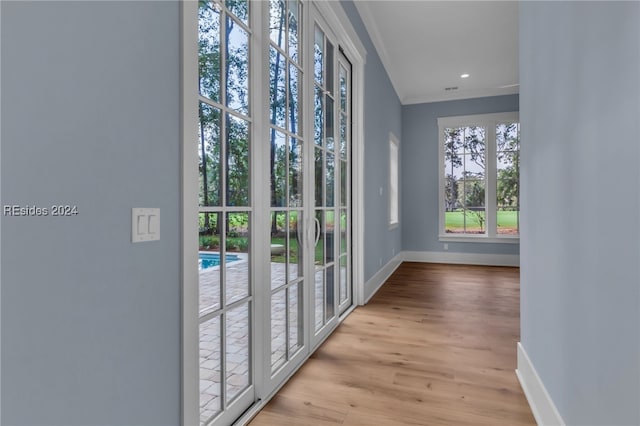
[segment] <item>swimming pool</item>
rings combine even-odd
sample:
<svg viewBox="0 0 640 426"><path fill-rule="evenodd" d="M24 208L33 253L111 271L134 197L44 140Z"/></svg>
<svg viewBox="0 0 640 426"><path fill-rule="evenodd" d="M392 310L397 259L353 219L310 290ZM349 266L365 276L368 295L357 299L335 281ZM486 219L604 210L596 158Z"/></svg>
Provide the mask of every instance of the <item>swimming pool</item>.
<svg viewBox="0 0 640 426"><path fill-rule="evenodd" d="M205 253L199 252L199 269L206 269L214 267L219 266L221 261L219 253ZM233 262L239 260L239 256L232 254L226 254L225 258L227 263Z"/></svg>

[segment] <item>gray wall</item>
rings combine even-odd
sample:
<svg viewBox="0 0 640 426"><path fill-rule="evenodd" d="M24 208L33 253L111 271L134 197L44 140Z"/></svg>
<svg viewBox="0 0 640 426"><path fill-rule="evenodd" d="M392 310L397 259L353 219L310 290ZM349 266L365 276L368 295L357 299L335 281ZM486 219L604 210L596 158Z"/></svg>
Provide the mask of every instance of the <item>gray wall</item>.
<svg viewBox="0 0 640 426"><path fill-rule="evenodd" d="M639 136L640 98L640 3L526 2L520 6L520 114L522 130L521 330L522 344L567 425L640 425L640 269Z"/></svg>
<svg viewBox="0 0 640 426"><path fill-rule="evenodd" d="M1 203L48 207L53 204L77 205L79 215L65 218L2 217L1 388L3 425L177 425L180 420L180 262L179 225L180 142L179 7L178 2L2 2L1 7L2 98L1 159ZM161 207L161 241L131 244L131 207Z"/></svg>
<svg viewBox="0 0 640 426"><path fill-rule="evenodd" d="M400 226L389 230L389 133L392 132L400 141L400 152L405 148L401 128L401 104L397 95L356 8L351 1L342 0L342 4L351 22L367 51L364 94L365 156L364 162L365 198L365 250L364 254L365 270L365 280L369 280L378 271L402 249L401 231L404 226L401 220ZM401 177L401 187L403 182Z"/></svg>
<svg viewBox="0 0 640 426"><path fill-rule="evenodd" d="M495 113L502 112L519 111L518 95L500 96L409 105L402 106L402 127L404 136L402 150L402 214L403 232L402 237L403 251L424 251L435 252L444 251L443 243L438 241L439 211L439 174L438 129L437 118L442 117ZM450 252L504 254L519 254L519 244L461 243L448 242Z"/></svg>

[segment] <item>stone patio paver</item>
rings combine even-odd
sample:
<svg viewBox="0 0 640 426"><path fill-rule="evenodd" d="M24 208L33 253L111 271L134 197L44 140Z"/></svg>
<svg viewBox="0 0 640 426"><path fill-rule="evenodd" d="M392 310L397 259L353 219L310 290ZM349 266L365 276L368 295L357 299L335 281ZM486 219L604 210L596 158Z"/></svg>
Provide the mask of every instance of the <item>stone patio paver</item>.
<svg viewBox="0 0 640 426"><path fill-rule="evenodd" d="M202 426L221 410L221 390L220 317L217 316L200 324L200 419ZM249 386L249 318L248 305L243 304L229 311L226 318L226 397L227 403ZM275 292L271 303L272 315L271 339L272 357L272 369L276 369L286 361L286 299L284 291ZM242 260L227 264L226 273L227 290L226 298L228 305L249 295L249 276L247 255L240 254ZM199 305L201 315L220 309L220 267L200 270L199 285L200 298ZM294 352L301 344L298 340L298 296L294 286L290 292L289 320L290 324L290 353ZM291 278L298 277L297 264L289 264L289 271L284 263L271 263L271 290L284 286L287 273ZM316 326L322 325L324 314L323 307L323 291L321 273L316 275Z"/></svg>

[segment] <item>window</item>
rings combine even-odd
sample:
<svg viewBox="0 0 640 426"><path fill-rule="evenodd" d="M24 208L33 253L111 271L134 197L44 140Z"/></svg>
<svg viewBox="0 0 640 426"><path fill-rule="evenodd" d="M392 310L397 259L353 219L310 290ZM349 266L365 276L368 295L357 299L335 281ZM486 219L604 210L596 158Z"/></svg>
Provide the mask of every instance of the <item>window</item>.
<svg viewBox="0 0 640 426"><path fill-rule="evenodd" d="M390 164L389 168L390 180L389 188L390 202L390 226L398 225L399 221L399 173L398 160L399 150L398 141L393 134L391 134L389 143L390 149Z"/></svg>
<svg viewBox="0 0 640 426"><path fill-rule="evenodd" d="M461 240L467 241L516 242L519 234L519 163L520 129L518 113L485 114L483 115L439 118L440 180L440 240L450 241Z"/></svg>

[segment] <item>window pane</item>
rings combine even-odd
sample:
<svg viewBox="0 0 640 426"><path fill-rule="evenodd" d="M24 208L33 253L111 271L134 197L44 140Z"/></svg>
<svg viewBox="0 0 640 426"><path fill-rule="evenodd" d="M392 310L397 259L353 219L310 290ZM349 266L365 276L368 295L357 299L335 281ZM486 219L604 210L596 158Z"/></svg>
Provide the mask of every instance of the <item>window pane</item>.
<svg viewBox="0 0 640 426"><path fill-rule="evenodd" d="M299 47L299 20L301 4L298 0L289 0L289 12L288 17L289 17L288 40L288 54L291 59L297 63L299 63L299 53L298 55Z"/></svg>
<svg viewBox="0 0 640 426"><path fill-rule="evenodd" d="M250 168L249 160L250 156L249 147L249 123L228 113L227 116L227 156L226 160L227 170L227 185L226 200L228 206L249 206L249 193L250 185L249 172Z"/></svg>
<svg viewBox="0 0 640 426"><path fill-rule="evenodd" d="M340 157L345 160L347 159L348 145L348 118L345 114L341 114L340 117Z"/></svg>
<svg viewBox="0 0 640 426"><path fill-rule="evenodd" d="M445 177L445 189L444 198L445 212L452 212L463 207L464 204L459 189L463 180L463 169L461 156L455 156L449 159L445 159L444 173ZM454 226L453 222L451 225Z"/></svg>
<svg viewBox="0 0 640 426"><path fill-rule="evenodd" d="M282 54L274 47L270 47L270 122L284 129L286 120L286 60Z"/></svg>
<svg viewBox="0 0 640 426"><path fill-rule="evenodd" d="M340 254L347 254L347 237L349 233L348 224L348 218L346 209L342 209L340 212Z"/></svg>
<svg viewBox="0 0 640 426"><path fill-rule="evenodd" d="M348 169L346 161L340 161L340 207L346 207L347 205L348 193L347 195L348 187Z"/></svg>
<svg viewBox="0 0 640 426"><path fill-rule="evenodd" d="M472 161L484 167L485 163L485 129L481 127L467 127L464 131L464 139L463 144L464 152L470 155Z"/></svg>
<svg viewBox="0 0 640 426"><path fill-rule="evenodd" d="M271 296L271 371L274 372L286 361L287 346L286 339L287 326L286 321L287 306L286 299L286 289L282 289Z"/></svg>
<svg viewBox="0 0 640 426"><path fill-rule="evenodd" d="M324 151L321 149L316 147L314 151L315 151L315 156L314 160L315 166L315 206L323 206L323 192L324 172L323 155Z"/></svg>
<svg viewBox="0 0 640 426"><path fill-rule="evenodd" d="M293 64L289 64L289 101L288 105L289 107L289 129L292 134L301 134L300 128L302 123L301 120L301 102L299 90L300 85L298 68Z"/></svg>
<svg viewBox="0 0 640 426"><path fill-rule="evenodd" d="M225 243L226 247L225 258L221 260L225 270L225 274L226 304L229 305L241 299L249 296L250 287L249 274L249 241L250 221L248 213L227 213L227 231Z"/></svg>
<svg viewBox="0 0 640 426"><path fill-rule="evenodd" d="M483 180L468 177L463 181L464 193L464 210L465 232L476 234L485 232L485 225L485 181Z"/></svg>
<svg viewBox="0 0 640 426"><path fill-rule="evenodd" d="M339 288L340 293L339 296L339 303L341 304L347 300L349 296L348 291L348 271L347 267L348 257L346 256L340 256L340 284Z"/></svg>
<svg viewBox="0 0 640 426"><path fill-rule="evenodd" d="M463 181L464 187L464 204L466 208L484 207L485 203L485 184L484 180L473 178L467 178Z"/></svg>
<svg viewBox="0 0 640 426"><path fill-rule="evenodd" d="M285 0L270 0L269 19L269 23L270 37L272 41L284 51L285 39Z"/></svg>
<svg viewBox="0 0 640 426"><path fill-rule="evenodd" d="M335 248L334 244L335 236L335 210L330 210L325 212L325 231L324 235L326 251L326 264L333 262L335 257Z"/></svg>
<svg viewBox="0 0 640 426"><path fill-rule="evenodd" d="M293 138L290 140L289 159L289 207L301 207L303 202L303 164L302 159L303 145L300 140Z"/></svg>
<svg viewBox="0 0 640 426"><path fill-rule="evenodd" d="M498 152L503 151L515 151L519 150L519 123L507 123L505 124L498 124L496 127L496 149Z"/></svg>
<svg viewBox="0 0 640 426"><path fill-rule="evenodd" d="M340 110L344 112L348 113L347 108L347 71L341 63L339 72L340 88Z"/></svg>
<svg viewBox="0 0 640 426"><path fill-rule="evenodd" d="M518 235L519 231L519 206L513 206L509 207L498 207L497 216L497 233L504 235Z"/></svg>
<svg viewBox="0 0 640 426"><path fill-rule="evenodd" d="M497 124L496 131L497 165L496 186L497 220L497 233L504 235L518 235L519 229L519 123Z"/></svg>
<svg viewBox="0 0 640 426"><path fill-rule="evenodd" d="M446 128L445 131L445 151L447 156L455 156L455 154L460 154L464 153L464 128Z"/></svg>
<svg viewBox="0 0 640 426"><path fill-rule="evenodd" d="M326 96L325 99L326 104L325 127L325 138L326 148L329 152L334 150L334 100L330 96Z"/></svg>
<svg viewBox="0 0 640 426"><path fill-rule="evenodd" d="M212 2L199 2L199 91L201 95L215 101L220 102L220 68L221 55L220 52L220 14L213 6Z"/></svg>
<svg viewBox="0 0 640 426"><path fill-rule="evenodd" d="M231 108L243 114L248 115L249 58L249 36L247 32L230 17L227 17L227 33L225 46L226 50L226 65L225 69L226 89L226 105Z"/></svg>
<svg viewBox="0 0 640 426"><path fill-rule="evenodd" d="M221 308L221 274L220 261L221 247L220 240L221 213L199 213L199 310L201 314L214 311Z"/></svg>
<svg viewBox="0 0 640 426"><path fill-rule="evenodd" d="M241 21L246 25L248 25L249 11L249 2L246 0L226 0L226 5L229 10Z"/></svg>
<svg viewBox="0 0 640 426"><path fill-rule="evenodd" d="M469 208L464 211L465 219L465 233L470 234L481 234L485 233L485 210L478 208Z"/></svg>
<svg viewBox="0 0 640 426"><path fill-rule="evenodd" d="M322 91L317 85L315 89L314 102L314 140L317 145L322 146L323 142L324 121L323 100L324 96Z"/></svg>
<svg viewBox="0 0 640 426"><path fill-rule="evenodd" d="M485 172L486 162L485 127L471 126L469 127L449 128L445 129L444 154L444 183L445 233L485 233Z"/></svg>
<svg viewBox="0 0 640 426"><path fill-rule="evenodd" d="M325 321L327 322L333 317L335 312L334 305L334 266L330 266L326 271L326 275L325 302Z"/></svg>
<svg viewBox="0 0 640 426"><path fill-rule="evenodd" d="M445 217L445 232L450 233L465 233L464 196L464 140L465 128L448 128L444 130L445 138L444 145L445 163L444 167L445 187L444 193Z"/></svg>
<svg viewBox="0 0 640 426"><path fill-rule="evenodd" d="M229 311L226 315L225 325L226 333L226 360L225 364L226 378L226 402L228 403L250 385L249 366L250 329L249 318L249 302Z"/></svg>
<svg viewBox="0 0 640 426"><path fill-rule="evenodd" d="M457 209L452 211L445 211L445 233L464 233L464 217L462 209Z"/></svg>
<svg viewBox="0 0 640 426"><path fill-rule="evenodd" d="M286 212L281 211L271 213L271 252L271 289L276 289L286 284L286 273L287 252L288 248L287 244L286 221Z"/></svg>
<svg viewBox="0 0 640 426"><path fill-rule="evenodd" d="M199 374L200 386L200 418L202 423L206 422L221 410L221 402L220 400L221 392L221 322L219 316L216 316L205 322L200 324L199 329L200 342L199 347L200 356L199 360L200 368Z"/></svg>
<svg viewBox="0 0 640 426"><path fill-rule="evenodd" d="M464 172L463 176L469 178L469 177L482 178L484 175L485 168L484 161L484 156L480 157L472 154L466 154L461 156L463 162Z"/></svg>
<svg viewBox="0 0 640 426"><path fill-rule="evenodd" d="M314 291L315 299L314 303L315 311L315 331L317 331L321 328L324 323L323 318L324 320L324 270L320 270L315 272L315 293Z"/></svg>
<svg viewBox="0 0 640 426"><path fill-rule="evenodd" d="M327 153L326 160L326 207L333 207L335 204L335 163L333 154Z"/></svg>
<svg viewBox="0 0 640 426"><path fill-rule="evenodd" d="M199 185L199 205L204 206L221 206L220 187L221 177L220 158L221 152L220 131L220 121L221 113L219 109L210 106L204 103L200 103L199 116Z"/></svg>
<svg viewBox="0 0 640 426"><path fill-rule="evenodd" d="M315 80L319 85L323 85L324 79L323 81L324 41L324 33L316 26L315 30L314 47L314 74Z"/></svg>
<svg viewBox="0 0 640 426"><path fill-rule="evenodd" d="M301 346L302 348L304 335L303 334L303 283L301 282L289 288L288 293L289 325L289 357L290 359Z"/></svg>
<svg viewBox="0 0 640 426"><path fill-rule="evenodd" d="M497 165L497 205L500 207L510 207L519 205L519 184L518 161L518 152L503 152L498 154Z"/></svg>
<svg viewBox="0 0 640 426"><path fill-rule="evenodd" d="M271 128L271 207L281 207L285 206L286 194L286 156L285 135Z"/></svg>
<svg viewBox="0 0 640 426"><path fill-rule="evenodd" d="M327 40L326 43L325 66L325 75L326 81L324 86L331 96L334 92L334 86L333 88L334 80L334 47L332 43Z"/></svg>
<svg viewBox="0 0 640 426"><path fill-rule="evenodd" d="M288 249L287 253L288 265L287 264L288 278L289 282L303 276L303 239L303 218L302 211L291 211L288 216Z"/></svg>

